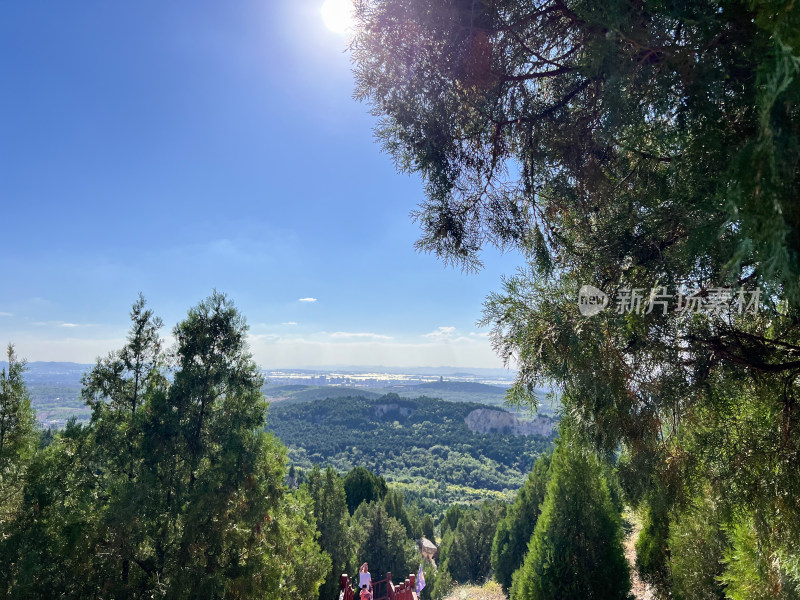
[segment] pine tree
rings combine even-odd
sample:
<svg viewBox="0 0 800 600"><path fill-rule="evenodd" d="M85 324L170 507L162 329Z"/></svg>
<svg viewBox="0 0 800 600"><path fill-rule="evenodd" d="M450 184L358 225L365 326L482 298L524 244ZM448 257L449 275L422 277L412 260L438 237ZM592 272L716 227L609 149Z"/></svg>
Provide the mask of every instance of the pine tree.
<svg viewBox="0 0 800 600"><path fill-rule="evenodd" d="M383 500L384 506L389 516L396 519L399 523L403 525L406 531L407 537L414 538L413 530L408 513L405 506L405 501L402 493L395 489L389 488Z"/></svg>
<svg viewBox="0 0 800 600"><path fill-rule="evenodd" d="M423 178L426 198L414 215L421 228L420 248L468 269L481 267L480 253L486 245L520 249L526 264L485 304L484 321L501 356L519 367L511 400L535 406L537 386L556 384L565 413L573 415L585 438L606 453L622 449L629 456L626 493L633 504L666 490L667 510L643 508L650 516L641 555L646 570L665 581L667 519L677 502L704 488L759 524L755 531L761 561L784 563L795 586L800 585L800 561L794 560L800 525L800 494L798 403L800 340L800 46L800 4L781 2L636 2L628 0L499 0L491 2L420 0L364 0L357 5L360 25L353 41L357 97L369 102L378 119L376 135L401 169ZM590 317L578 311L578 294L586 284L608 293L609 309ZM693 294L702 305L688 310L682 294Z"/></svg>
<svg viewBox="0 0 800 600"><path fill-rule="evenodd" d="M440 552L441 570L448 572L453 580L462 583L482 581L491 574L491 550L498 523L504 516L504 504L486 501L478 508L464 511L454 529L448 529L443 538Z"/></svg>
<svg viewBox="0 0 800 600"><path fill-rule="evenodd" d="M357 544L357 563L368 562L373 580L381 578L388 572L392 573L396 580L405 579L410 572L416 572L414 561L417 554L414 544L407 536L405 529L396 519L389 517L383 504L379 502L361 503L351 519L351 533Z"/></svg>
<svg viewBox="0 0 800 600"><path fill-rule="evenodd" d="M422 522L421 528L421 532L423 536L429 540L433 541L435 539L434 524L432 519L430 515L425 515Z"/></svg>
<svg viewBox="0 0 800 600"><path fill-rule="evenodd" d="M677 520L670 525L668 546L670 550L669 564L673 582L672 593L675 600L725 600L725 588L720 579L724 569L724 555L728 542L721 526L722 517L717 504L705 498L697 498L679 514Z"/></svg>
<svg viewBox="0 0 800 600"><path fill-rule="evenodd" d="M464 510L459 504L454 504L449 506L442 517L441 521L439 525L440 529L440 535L443 539L447 532L455 530L461 517L463 516Z"/></svg>
<svg viewBox="0 0 800 600"><path fill-rule="evenodd" d="M0 539L2 539L3 526L16 510L20 497L25 470L35 448L37 433L35 423L35 413L31 407L27 389L23 377L26 362L17 360L13 345L9 345L7 349L8 366L0 371Z"/></svg>
<svg viewBox="0 0 800 600"><path fill-rule="evenodd" d="M99 362L84 381L84 396L94 411L89 425L70 424L42 451L36 454L28 470L21 512L2 548L12 571L9 596L13 598L49 598L56 589L63 598L135 597L202 598L263 598L289 594L304 598L314 597L330 563L317 544L310 497L301 492L292 493L285 487L286 449L264 431L266 405L260 390L262 379L246 348L246 323L227 297L216 293L189 311L188 317L173 330L177 344L171 382L166 375L157 332L160 323L145 307L142 298L134 305L132 330L124 349Z"/></svg>
<svg viewBox="0 0 800 600"><path fill-rule="evenodd" d="M316 464L309 474L306 486L313 502L313 510L317 528L320 533L319 542L321 549L331 557L331 566L319 591L319 600L327 600L338 595L341 574L349 572L354 565L354 543L349 532L349 517L342 479L328 466L324 474Z"/></svg>
<svg viewBox="0 0 800 600"><path fill-rule="evenodd" d="M17 359L13 346L9 345L7 349L8 366L0 371L0 564L10 565L13 559L13 550L8 541L15 520L19 518L23 496L23 488L27 471L33 458L37 439L35 423L35 414L30 405L30 401L23 377L25 363ZM4 595L12 585L12 574L10 569L0 569L0 595Z"/></svg>
<svg viewBox="0 0 800 600"><path fill-rule="evenodd" d="M574 598L604 600L624 600L628 598L630 587L630 576L622 545L621 519L613 506L607 484L602 476L602 470L595 457L563 440L554 452L545 500L523 565L514 573L511 594L511 600L559 600L565 598Z"/></svg>
<svg viewBox="0 0 800 600"><path fill-rule="evenodd" d="M145 455L147 476L160 498L154 518L158 525L153 576L158 576L176 597L194 598L219 597L234 590L242 598L293 592L305 596L315 595L327 566L313 538L313 519L303 496L289 493L285 487L286 461L285 448L264 432L266 404L261 392L262 378L246 347L247 328L244 319L226 296L216 293L190 310L187 318L173 329L176 342L176 368L173 381L166 394L155 394L151 407Z"/></svg>
<svg viewBox="0 0 800 600"><path fill-rule="evenodd" d="M650 584L666 594L671 587L669 568L669 553L667 545L670 525L668 501L663 490L659 493L651 494L649 499L644 505L644 515L642 528L635 545L636 555L636 568L642 580Z"/></svg>
<svg viewBox="0 0 800 600"><path fill-rule="evenodd" d="M349 512L352 515L362 502L368 502L381 501L386 495L388 490L386 482L383 477L377 476L367 469L361 466L356 466L345 475L344 484Z"/></svg>
<svg viewBox="0 0 800 600"><path fill-rule="evenodd" d="M505 516L498 525L492 547L491 561L494 577L507 592L511 585L513 572L517 570L524 560L526 551L540 513L549 477L550 455L546 454L537 459L530 474Z"/></svg>
<svg viewBox="0 0 800 600"><path fill-rule="evenodd" d="M800 600L800 586L788 578L782 568L781 561L771 552L772 548L762 548L757 531L757 527L752 519L747 517L733 524L729 529L730 544L726 549L724 559L725 569L719 580L725 587L725 597L731 600Z"/></svg>

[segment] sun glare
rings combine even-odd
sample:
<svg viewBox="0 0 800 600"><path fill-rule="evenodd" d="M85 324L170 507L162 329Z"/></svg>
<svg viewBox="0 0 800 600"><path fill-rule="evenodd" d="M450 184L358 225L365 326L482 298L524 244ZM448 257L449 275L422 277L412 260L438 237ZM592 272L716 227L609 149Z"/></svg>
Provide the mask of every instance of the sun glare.
<svg viewBox="0 0 800 600"><path fill-rule="evenodd" d="M322 6L321 11L323 20L327 28L335 33L343 35L351 29L353 24L353 5L352 0L326 0Z"/></svg>

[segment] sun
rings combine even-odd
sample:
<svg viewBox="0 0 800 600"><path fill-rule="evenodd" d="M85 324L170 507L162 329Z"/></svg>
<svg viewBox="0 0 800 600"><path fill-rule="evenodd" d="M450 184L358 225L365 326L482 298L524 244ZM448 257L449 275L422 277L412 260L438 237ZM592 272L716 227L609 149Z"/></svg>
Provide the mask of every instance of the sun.
<svg viewBox="0 0 800 600"><path fill-rule="evenodd" d="M347 33L353 26L353 5L352 0L325 0L321 10L322 18L327 28L335 33L343 35Z"/></svg>

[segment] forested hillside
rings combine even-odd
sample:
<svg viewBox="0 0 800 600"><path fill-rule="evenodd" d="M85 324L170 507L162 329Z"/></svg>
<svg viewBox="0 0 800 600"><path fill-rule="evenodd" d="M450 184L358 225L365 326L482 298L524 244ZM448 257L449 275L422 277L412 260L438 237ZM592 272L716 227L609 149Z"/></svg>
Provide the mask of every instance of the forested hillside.
<svg viewBox="0 0 800 600"><path fill-rule="evenodd" d="M531 417L527 409L516 410L505 406L507 388L503 386L461 381L446 381L421 384L400 384L370 390L361 388L327 385L291 384L272 384L267 381L261 388L268 402L291 404L336 397L358 396L377 398L387 392L395 393L402 397L415 398L423 395L455 402L472 402L494 406L501 406L525 418ZM46 425L53 424L60 426L73 416L80 421L89 421L90 411L81 398L81 376L92 369L92 365L73 363L30 363L24 376L38 420ZM557 407L546 396L544 391L536 391L540 401L538 413L549 415L555 414ZM7 368L7 364L0 360L0 368Z"/></svg>
<svg viewBox="0 0 800 600"><path fill-rule="evenodd" d="M368 390L350 387L326 386L299 384L265 384L262 390L269 401L274 402L294 403L329 398L351 396L360 396L378 399L383 393L394 393L403 398L414 398L426 396L454 402L471 402L494 406L501 406L508 410L516 411L505 406L507 387L467 381L441 381L418 384L399 384L376 390ZM551 415L556 412L557 404L547 397L546 390L536 390L539 401L538 413ZM524 408L520 413L524 415L529 412Z"/></svg>
<svg viewBox="0 0 800 600"><path fill-rule="evenodd" d="M327 399L292 405L271 404L267 428L276 434L289 449L289 459L295 466L307 469L314 464L329 464L340 472L361 465L399 485L409 496L440 503L494 497L508 497L522 485L536 458L551 446L551 438L494 433L481 434L470 431L464 421L469 412L486 406L467 402L456 403L425 397L409 400L390 394L377 399L358 397Z"/></svg>

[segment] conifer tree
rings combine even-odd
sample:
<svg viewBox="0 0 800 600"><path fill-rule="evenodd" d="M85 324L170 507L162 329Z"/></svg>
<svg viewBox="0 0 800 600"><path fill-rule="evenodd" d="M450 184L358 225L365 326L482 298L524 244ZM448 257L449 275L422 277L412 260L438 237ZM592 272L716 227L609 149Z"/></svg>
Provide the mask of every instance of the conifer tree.
<svg viewBox="0 0 800 600"><path fill-rule="evenodd" d="M84 380L84 396L94 411L89 425L70 424L32 461L25 484L22 510L3 545L5 564L10 565L9 596L13 598L49 598L55 589L63 598L265 598L286 593L305 598L315 597L329 563L317 544L310 497L301 492L291 493L285 488L286 450L264 430L265 408L260 375L246 348L246 322L226 296L216 293L193 309L173 331L177 342L170 383L157 334L160 323L139 299L132 312L133 326L125 348L100 361Z"/></svg>
<svg viewBox="0 0 800 600"><path fill-rule="evenodd" d="M7 347L7 367L0 370L0 540L3 536L3 527L16 510L20 497L24 473L35 447L37 433L35 423L35 413L31 407L27 389L23 377L26 362L17 360L13 345Z"/></svg>
<svg viewBox="0 0 800 600"><path fill-rule="evenodd" d="M491 561L494 577L506 591L510 588L513 574L524 560L526 551L540 513L549 477L550 455L546 454L537 459L529 476L522 488L520 489L514 502L498 525L492 547Z"/></svg>
<svg viewBox="0 0 800 600"><path fill-rule="evenodd" d="M406 530L407 536L411 538L414 537L412 525L407 511L405 505L405 501L402 493L395 489L389 488L383 500L388 516L396 519L399 523L403 525Z"/></svg>
<svg viewBox="0 0 800 600"><path fill-rule="evenodd" d="M381 501L386 496L388 488L384 478L376 475L364 467L360 466L356 466L345 475L344 484L349 512L352 515L361 503L368 502Z"/></svg>
<svg viewBox="0 0 800 600"><path fill-rule="evenodd" d="M607 484L602 476L602 469L594 456L562 439L553 455L550 479L541 513L535 527L524 563L514 574L511 592L511 600L559 600L565 598L574 598L604 600L627 600L630 588L630 576L622 545L621 519L613 506Z"/></svg>
<svg viewBox="0 0 800 600"><path fill-rule="evenodd" d="M510 397L521 404L537 404L536 387L555 384L562 390L561 402L588 440L605 453L622 448L627 455L626 494L634 504L651 502L665 490L667 507L641 507L650 520L641 547L644 571L665 582L669 535L666 516L700 488L729 505L729 513L755 520L759 562L782 565L795 586L800 586L800 561L795 559L800 530L799 493L800 404L800 203L800 5L776 0L757 2L639 2L628 0L500 0L489 2L422 0L364 0L358 3L358 27L353 44L357 97L368 101L379 118L376 135L401 170L420 174L427 196L414 215L422 230L418 247L466 269L481 267L481 250L488 245L521 250L526 264L487 300L484 324L493 327L493 342L502 357L520 367ZM594 286L607 294L608 309L589 316L577 308L582 286Z"/></svg>
<svg viewBox="0 0 800 600"><path fill-rule="evenodd" d="M323 473L316 464L308 476L307 488L313 502L313 511L319 535L319 544L322 550L328 554L331 560L331 566L319 591L319 600L325 600L338 596L341 573L350 572L354 565L354 543L349 532L349 517L342 479L328 466Z"/></svg>
<svg viewBox="0 0 800 600"><path fill-rule="evenodd" d="M13 346L9 344L7 351L7 367L0 370L0 564L11 564L13 552L7 541L13 523L19 516L23 495L23 487L27 471L33 457L37 439L35 423L35 413L31 407L27 389L23 377L25 362L17 359ZM10 569L0 569L0 596L8 591L11 584Z"/></svg>
<svg viewBox="0 0 800 600"><path fill-rule="evenodd" d="M379 502L364 502L358 508L351 518L351 527L352 535L357 544L357 563L368 562L373 580L383 577L387 572L391 572L397 581L406 577L412 570L416 572L414 561L417 553L413 542L407 537L405 529L396 519L389 517L383 504Z"/></svg>
<svg viewBox="0 0 800 600"><path fill-rule="evenodd" d="M486 500L479 508L465 510L459 519L454 529L448 529L443 538L440 552L441 570L448 572L452 580L462 583L482 581L491 574L491 550L498 523L504 516L504 505Z"/></svg>
<svg viewBox="0 0 800 600"><path fill-rule="evenodd" d="M721 524L722 518L719 504L702 497L696 499L679 514L677 519L670 524L669 541L668 545L670 550L669 565L673 583L672 594L676 600L725 600L725 587L721 580L725 565L724 556L728 543Z"/></svg>
<svg viewBox="0 0 800 600"><path fill-rule="evenodd" d="M433 541L435 537L434 526L433 520L430 515L425 515L422 522L421 528L421 532L423 536L429 540Z"/></svg>

